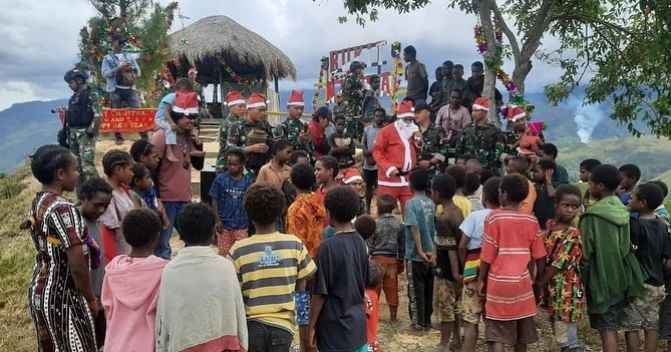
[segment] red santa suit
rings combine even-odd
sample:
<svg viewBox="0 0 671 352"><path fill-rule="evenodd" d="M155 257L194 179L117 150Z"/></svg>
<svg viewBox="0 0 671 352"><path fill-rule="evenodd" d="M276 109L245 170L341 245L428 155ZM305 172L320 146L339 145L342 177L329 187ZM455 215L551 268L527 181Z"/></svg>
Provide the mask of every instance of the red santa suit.
<svg viewBox="0 0 671 352"><path fill-rule="evenodd" d="M383 128L380 132L373 148L373 157L377 164L378 168L378 195L390 195L401 202L401 212L407 200L409 200L413 195L409 185L409 173L415 167L416 161L416 148L413 135L418 129L414 123L408 124L402 120L403 117L414 116L411 103L401 103L397 115L399 119L394 123Z"/></svg>

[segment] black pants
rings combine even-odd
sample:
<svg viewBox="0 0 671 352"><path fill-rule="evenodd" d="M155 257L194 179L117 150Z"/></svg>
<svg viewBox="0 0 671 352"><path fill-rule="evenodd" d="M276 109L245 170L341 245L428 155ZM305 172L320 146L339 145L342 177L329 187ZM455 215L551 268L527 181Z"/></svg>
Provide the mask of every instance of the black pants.
<svg viewBox="0 0 671 352"><path fill-rule="evenodd" d="M415 329L429 329L431 325L431 321L433 297L433 281L434 279L431 267L422 262L408 261L406 264L406 270L408 277L408 287L409 307L412 324Z"/></svg>
<svg viewBox="0 0 671 352"><path fill-rule="evenodd" d="M249 347L248 352L289 352L293 338L293 336L289 331L276 327L253 321L248 321L248 336Z"/></svg>

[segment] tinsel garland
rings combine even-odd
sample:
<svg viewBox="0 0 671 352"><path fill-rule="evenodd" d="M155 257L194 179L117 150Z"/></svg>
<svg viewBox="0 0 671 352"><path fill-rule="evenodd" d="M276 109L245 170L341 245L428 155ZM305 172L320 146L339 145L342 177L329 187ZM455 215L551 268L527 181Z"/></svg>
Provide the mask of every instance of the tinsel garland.
<svg viewBox="0 0 671 352"><path fill-rule="evenodd" d="M391 55L393 59L392 68L390 87L391 107L392 113L395 113L397 111L398 103L398 93L400 84L404 74L403 64L401 58L401 43L397 41L391 45Z"/></svg>
<svg viewBox="0 0 671 352"><path fill-rule="evenodd" d="M318 106L320 102L319 98L321 89L322 89L326 86L325 73L328 72L329 61L329 57L322 57L320 61L320 70L319 77L317 83L313 86L316 88L315 92L313 96L312 103L313 111Z"/></svg>

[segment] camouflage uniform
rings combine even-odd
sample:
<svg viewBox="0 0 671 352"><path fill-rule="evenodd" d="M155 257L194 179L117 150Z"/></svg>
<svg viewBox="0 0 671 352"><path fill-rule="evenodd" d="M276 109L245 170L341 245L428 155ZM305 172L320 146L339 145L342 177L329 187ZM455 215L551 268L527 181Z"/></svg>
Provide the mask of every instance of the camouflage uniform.
<svg viewBox="0 0 671 352"><path fill-rule="evenodd" d="M334 104L333 111L333 115L334 119L336 117L345 116L346 106L346 105L344 102L340 104Z"/></svg>
<svg viewBox="0 0 671 352"><path fill-rule="evenodd" d="M501 130L493 124L487 123L484 125L476 125L473 121L464 128L463 133L456 146L456 155L469 154L478 159L483 167L491 171L496 175L500 175L499 159L501 155L500 142L501 134Z"/></svg>
<svg viewBox="0 0 671 352"><path fill-rule="evenodd" d="M305 152L308 156L310 160L314 163L314 147L313 149L311 138L306 141L302 141L299 136L306 131L305 127L305 123L299 119L288 118L276 127L281 128L282 132L282 136L288 140L292 145L294 150L301 150Z"/></svg>
<svg viewBox="0 0 671 352"><path fill-rule="evenodd" d="M228 142L228 135L230 127L234 124L239 121L239 119L229 114L220 124L218 141L219 139L219 151L216 164L217 168L221 169L225 169L227 161L226 156L229 147Z"/></svg>
<svg viewBox="0 0 671 352"><path fill-rule="evenodd" d="M440 159L438 163L433 166L429 171L429 181L432 180L436 173L442 172L445 166L446 157L448 150L448 145L444 141L446 138L446 132L442 127L431 123L426 130L422 131L422 142L420 150L417 155L418 161L430 160L437 156Z"/></svg>
<svg viewBox="0 0 671 352"><path fill-rule="evenodd" d="M89 88L81 92L75 92L69 101L67 116L66 114L68 128L67 137L70 150L76 155L79 161L80 182L83 182L92 177L97 177L98 173L95 164L95 141L101 121L102 107L100 96L96 92Z"/></svg>
<svg viewBox="0 0 671 352"><path fill-rule="evenodd" d="M346 104L345 108L346 124L346 132L352 136L357 140L361 140L363 134L362 111L364 85L362 77L349 73L345 79L343 89L343 97Z"/></svg>
<svg viewBox="0 0 671 352"><path fill-rule="evenodd" d="M240 119L230 126L228 134L228 141L227 145L229 149L233 148L244 149L245 147L260 143L264 143L270 147L273 141L273 131L268 121L264 119L258 122L253 122L246 119ZM262 154L258 153L246 153L245 167L248 175L253 182L255 180L261 167L271 160L270 152Z"/></svg>
<svg viewBox="0 0 671 352"><path fill-rule="evenodd" d="M513 147L518 140L518 138L514 131L507 130L509 131L503 131L500 133L499 140L497 147L500 153L499 155L500 165L505 165L504 160L506 156L515 156L519 155L515 147Z"/></svg>

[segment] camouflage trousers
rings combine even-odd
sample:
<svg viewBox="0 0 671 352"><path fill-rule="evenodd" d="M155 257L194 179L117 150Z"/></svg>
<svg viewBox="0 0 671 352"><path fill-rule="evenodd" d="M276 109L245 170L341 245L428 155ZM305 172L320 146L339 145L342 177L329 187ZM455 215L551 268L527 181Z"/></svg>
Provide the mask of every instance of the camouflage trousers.
<svg viewBox="0 0 671 352"><path fill-rule="evenodd" d="M95 166L95 136L91 137L86 132L86 128L68 128L68 141L71 152L76 155L79 161L80 181L81 182L85 181L92 177L97 177L98 173Z"/></svg>
<svg viewBox="0 0 671 352"><path fill-rule="evenodd" d="M351 136L356 140L360 142L361 141L363 136L364 126L362 121L361 118L354 118L354 119L346 121L345 133Z"/></svg>

